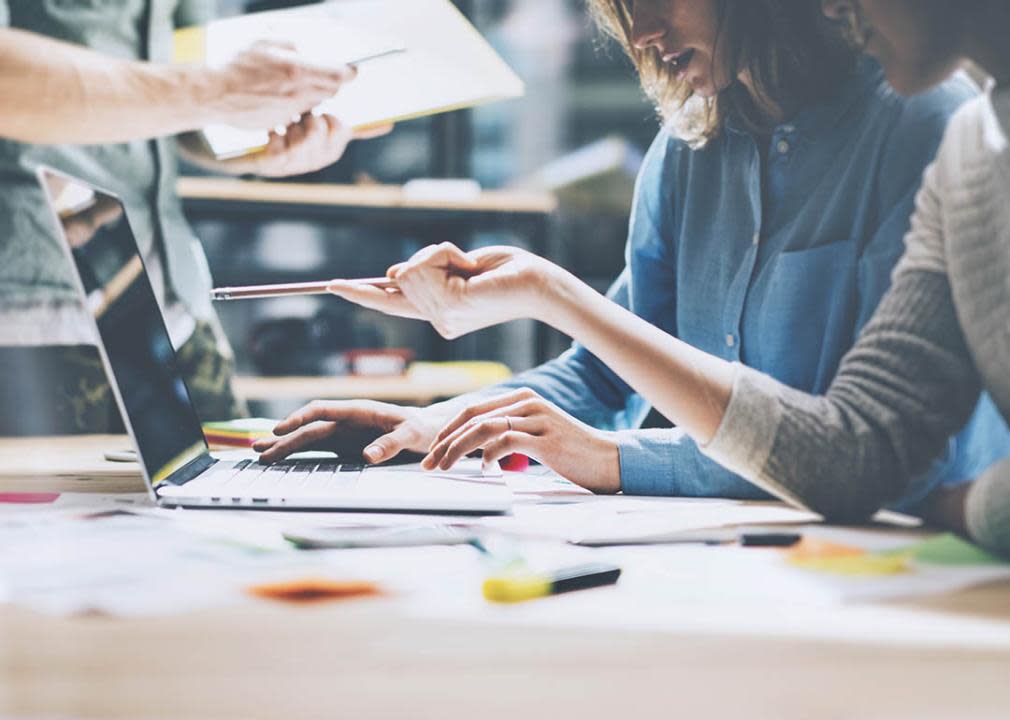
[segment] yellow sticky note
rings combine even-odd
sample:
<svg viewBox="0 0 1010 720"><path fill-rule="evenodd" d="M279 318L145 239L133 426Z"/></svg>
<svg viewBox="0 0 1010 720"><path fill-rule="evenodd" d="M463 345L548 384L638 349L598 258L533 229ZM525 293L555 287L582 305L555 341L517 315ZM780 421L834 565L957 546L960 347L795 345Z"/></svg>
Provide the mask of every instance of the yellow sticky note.
<svg viewBox="0 0 1010 720"><path fill-rule="evenodd" d="M906 554L872 554L861 548L809 537L805 537L800 543L786 553L787 559L791 565L808 570L851 576L877 576L899 574L910 570L910 556Z"/></svg>
<svg viewBox="0 0 1010 720"><path fill-rule="evenodd" d="M879 576L899 574L910 571L909 559L906 555L873 555L864 553L859 555L813 558L790 558L790 564L804 569L835 574L854 576Z"/></svg>
<svg viewBox="0 0 1010 720"><path fill-rule="evenodd" d="M179 64L192 63L199 63L204 60L206 52L206 30L202 27L191 27L178 30L174 34L174 62Z"/></svg>

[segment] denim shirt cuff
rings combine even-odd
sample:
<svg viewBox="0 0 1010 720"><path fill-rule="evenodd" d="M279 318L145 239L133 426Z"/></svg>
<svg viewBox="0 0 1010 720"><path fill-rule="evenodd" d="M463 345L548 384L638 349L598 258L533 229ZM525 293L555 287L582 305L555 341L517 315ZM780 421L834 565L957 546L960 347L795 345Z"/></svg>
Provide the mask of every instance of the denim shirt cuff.
<svg viewBox="0 0 1010 720"><path fill-rule="evenodd" d="M672 428L658 430L629 430L616 432L620 458L621 488L624 493L630 495L669 495L674 494L677 475L670 448L685 438L682 430Z"/></svg>

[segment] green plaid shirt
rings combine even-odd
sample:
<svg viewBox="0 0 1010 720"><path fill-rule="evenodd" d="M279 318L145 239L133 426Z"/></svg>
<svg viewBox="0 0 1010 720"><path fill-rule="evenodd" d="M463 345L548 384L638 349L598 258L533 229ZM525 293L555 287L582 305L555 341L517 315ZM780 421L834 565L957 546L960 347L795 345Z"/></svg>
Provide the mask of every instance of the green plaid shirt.
<svg viewBox="0 0 1010 720"><path fill-rule="evenodd" d="M70 269L60 247L33 171L40 162L46 164L120 195L125 203L144 256L160 255L168 275L165 301L179 300L195 317L206 318L211 312L208 297L210 279L203 252L184 217L175 187L177 174L176 147L172 139L111 145L73 146L36 146L0 139L0 311L78 300L70 284ZM214 9L214 0L0 0L0 24L87 46L99 52L119 58L163 62L171 60L173 29L210 20Z"/></svg>

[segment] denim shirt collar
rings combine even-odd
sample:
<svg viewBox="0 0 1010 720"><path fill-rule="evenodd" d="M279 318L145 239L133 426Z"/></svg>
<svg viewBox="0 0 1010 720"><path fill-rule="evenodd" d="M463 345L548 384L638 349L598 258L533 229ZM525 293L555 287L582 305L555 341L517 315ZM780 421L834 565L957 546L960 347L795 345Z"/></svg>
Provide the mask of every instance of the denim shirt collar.
<svg viewBox="0 0 1010 720"><path fill-rule="evenodd" d="M878 88L884 79L882 68L876 61L866 56L862 56L849 76L840 86L839 91L826 100L804 108L775 128L773 132L775 136L785 133L802 140L815 140L817 137L832 132L849 110L864 94ZM752 133L744 127L739 117L731 114L726 121L726 130L749 137Z"/></svg>

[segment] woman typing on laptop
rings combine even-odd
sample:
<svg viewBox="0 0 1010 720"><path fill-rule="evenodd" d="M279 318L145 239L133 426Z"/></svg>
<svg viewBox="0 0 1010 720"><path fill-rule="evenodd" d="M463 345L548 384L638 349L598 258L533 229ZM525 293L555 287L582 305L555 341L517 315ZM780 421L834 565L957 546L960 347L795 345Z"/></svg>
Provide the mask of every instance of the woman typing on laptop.
<svg viewBox="0 0 1010 720"><path fill-rule="evenodd" d="M753 484L755 468L714 454L706 446L720 426L737 377L761 374L801 393L826 392L842 358L886 291L893 264L900 254L921 172L931 159L949 114L970 92L957 80L909 101L891 93L874 62L862 61L812 3L785 0L601 2L593 3L605 27L621 41L668 121L646 158L638 183L625 269L606 301L566 272L539 258L507 247L465 254L450 246L431 247L390 273L399 283L399 292L342 284L332 289L342 297L391 313L430 320L447 337L522 316L548 321L580 342L562 357L485 393L418 410L373 403L312 404L277 427L278 438L258 446L268 460L316 443L332 447L348 428L369 428L378 438L364 450L367 461L380 462L402 450L433 451L428 466L449 465L466 452L482 448L490 459L515 451L528 453L572 480L597 491L646 494L764 496ZM915 465L918 480L890 487L870 504L888 501L908 509L937 485L968 479L1010 451L1006 427L986 398L943 463ZM649 402L679 426L675 430L636 431ZM748 418L738 432L772 431L770 422ZM809 465L798 476L810 480L818 475ZM767 481L761 486L780 494L782 488Z"/></svg>

